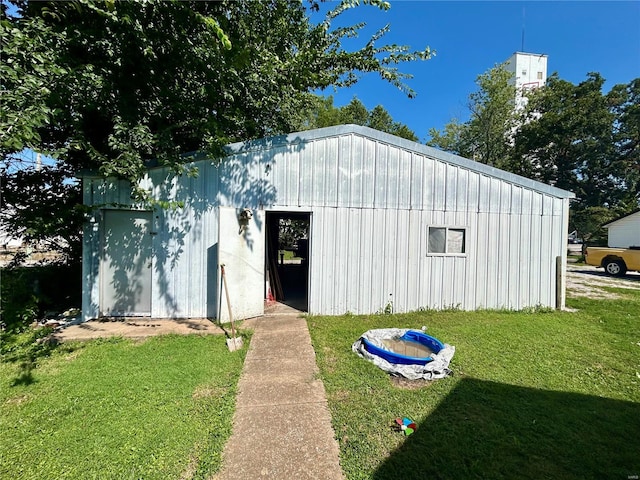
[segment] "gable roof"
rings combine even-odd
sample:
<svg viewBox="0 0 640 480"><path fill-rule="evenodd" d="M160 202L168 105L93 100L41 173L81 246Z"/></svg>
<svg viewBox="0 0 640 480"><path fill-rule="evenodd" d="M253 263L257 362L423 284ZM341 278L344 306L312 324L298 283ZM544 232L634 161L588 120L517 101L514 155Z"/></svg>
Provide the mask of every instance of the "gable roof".
<svg viewBox="0 0 640 480"><path fill-rule="evenodd" d="M231 144L225 148L230 155L255 150L260 150L302 143L325 138L355 134L380 142L384 143L473 171L488 176L500 179L510 183L560 198L575 199L575 195L571 192L530 179L447 152L383 132L367 127L350 124L346 124L281 135Z"/></svg>
<svg viewBox="0 0 640 480"><path fill-rule="evenodd" d="M640 212L640 208L636 210L631 212L630 213L611 221L607 223L602 225L603 228L607 228L611 226L611 225L626 219Z"/></svg>

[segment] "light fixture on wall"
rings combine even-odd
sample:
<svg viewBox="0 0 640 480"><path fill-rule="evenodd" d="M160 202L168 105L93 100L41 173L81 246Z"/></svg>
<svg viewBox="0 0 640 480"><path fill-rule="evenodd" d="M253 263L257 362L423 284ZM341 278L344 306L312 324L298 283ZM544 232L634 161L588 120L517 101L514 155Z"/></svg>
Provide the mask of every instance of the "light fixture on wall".
<svg viewBox="0 0 640 480"><path fill-rule="evenodd" d="M249 208L246 208L242 209L238 216L238 220L240 228L239 230L239 234L242 234L242 232L247 230L249 222L253 216L253 212Z"/></svg>

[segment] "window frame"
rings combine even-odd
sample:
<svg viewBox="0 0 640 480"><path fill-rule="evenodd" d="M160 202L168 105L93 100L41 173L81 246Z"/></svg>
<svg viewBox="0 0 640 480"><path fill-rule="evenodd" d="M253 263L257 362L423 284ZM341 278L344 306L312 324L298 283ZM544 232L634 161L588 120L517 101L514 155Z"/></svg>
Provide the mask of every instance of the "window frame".
<svg viewBox="0 0 640 480"><path fill-rule="evenodd" d="M469 230L468 226L432 224L427 226L426 256L435 256L458 257L467 257L468 253L468 245L467 238ZM431 252L429 249L429 241L431 229L445 229L445 235L444 244L445 246L445 252ZM448 252L449 242L449 230L459 231L463 231L463 242L462 246L463 252Z"/></svg>

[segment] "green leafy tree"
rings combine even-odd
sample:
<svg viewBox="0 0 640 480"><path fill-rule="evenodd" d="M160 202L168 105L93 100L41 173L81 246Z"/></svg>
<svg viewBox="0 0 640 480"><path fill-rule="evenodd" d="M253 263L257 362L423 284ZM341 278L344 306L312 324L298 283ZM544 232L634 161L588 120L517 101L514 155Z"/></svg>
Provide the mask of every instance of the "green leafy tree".
<svg viewBox="0 0 640 480"><path fill-rule="evenodd" d="M467 124L461 123L457 118L453 118L450 122L445 125L442 131L432 128L429 131L430 140L427 143L427 145L439 148L445 151L464 156L472 155L471 149L465 145Z"/></svg>
<svg viewBox="0 0 640 480"><path fill-rule="evenodd" d="M2 187L2 208L0 212L0 224L4 230L12 233L15 238L22 238L28 245L36 245L45 250L57 252L61 255L58 260L68 264L77 263L81 257L81 233L86 209L82 204L81 193L77 183L69 180L71 173L69 167L64 165L46 166L40 169L29 168L16 170L12 175L6 175ZM20 250L14 258L14 264L18 264L23 260L24 252ZM29 205L24 205L25 198L29 198Z"/></svg>
<svg viewBox="0 0 640 480"><path fill-rule="evenodd" d="M552 75L544 88L532 93L527 108L528 117L515 136L515 157L522 159L522 173L537 180L574 192L577 198L571 206L570 230L576 229L586 241L603 243L602 224L637 208L639 199L638 187L637 112L637 79L627 85L617 85L607 95L602 92L604 80L598 73L590 73L586 80L576 85Z"/></svg>
<svg viewBox="0 0 640 480"><path fill-rule="evenodd" d="M602 226L618 217L615 211L609 208L600 206L590 206L586 207L571 208L570 213L570 229L576 231L578 238L582 238L585 244L598 245L607 245L608 237L608 232Z"/></svg>
<svg viewBox="0 0 640 480"><path fill-rule="evenodd" d="M626 197L622 199L620 203L625 203L626 210L633 210L640 205L640 78L632 80L629 84L622 84L614 86L607 96L616 117L614 124L614 139L617 156L614 166L627 193Z"/></svg>
<svg viewBox="0 0 640 480"><path fill-rule="evenodd" d="M556 73L549 78L545 87L527 93L526 107L519 111L515 109L515 90L510 81L510 74L499 66L478 77L479 90L469 97L470 120L462 124L454 118L441 132L432 128L428 144L515 173L574 192L577 199L571 206L570 229L578 231L585 240L602 241L601 224L637 208L640 200L640 78L625 85L617 85L607 94L603 93L604 79L597 73L588 74L586 81L576 84L560 79Z"/></svg>
<svg viewBox="0 0 640 480"><path fill-rule="evenodd" d="M411 51L408 47L384 44L385 26L359 48L345 50L341 41L357 36L364 24L334 27L333 23L345 11L361 3L356 0L343 0L318 23L311 20L309 12L318 10L318 4L287 0L162 1L128 2L77 0L70 2L38 2L9 0L14 10L10 14L7 1L1 5L0 32L2 39L0 141L3 185L26 182L26 176L17 175L17 154L26 147L59 160L58 178L75 176L82 168L136 182L153 161L182 172L187 152L203 151L214 157L230 142L292 131L310 100L309 92L331 87L353 86L363 74L373 73L412 96L414 92L403 83L409 76L398 70L398 64L431 57L431 50ZM14 198L15 211L32 203L32 189L26 189L22 199ZM387 10L388 2L373 0L362 2ZM28 182L41 178L41 185L47 184L45 176L32 176ZM77 191L69 196L79 199ZM6 220L5 226L17 225Z"/></svg>
<svg viewBox="0 0 640 480"><path fill-rule="evenodd" d="M340 108L341 116L341 121L358 125L365 126L369 123L370 117L370 113L362 102L356 97L354 97L349 104Z"/></svg>
<svg viewBox="0 0 640 480"><path fill-rule="evenodd" d="M105 175L113 175L134 180L141 176L149 159L180 167L185 152L204 151L216 156L225 143L291 131L290 112L307 100L306 93L314 89L355 84L362 73L378 73L382 78L412 94L402 83L406 77L393 66L406 61L429 58L431 51L410 52L407 47L377 44L388 30L384 28L361 48L348 52L341 47L342 38L356 36L362 25L331 29L331 21L359 2L342 2L319 24L312 23L302 3L296 1L276 0L261 2L236 0L217 2L103 2L81 0L74 2L18 2L20 17L3 16L3 57L8 60L3 71L3 93L12 109L31 107L41 111L27 128L20 129L14 120L12 133L3 140L4 152L19 151L19 146L42 151L74 167L95 169ZM57 66L57 80L46 91L35 94L31 85L24 85L21 74L33 67L20 49L26 41L26 31L37 45L26 50L37 51L44 67L32 75L41 80L42 70ZM36 134L19 145L15 137L29 127ZM15 57L24 64L17 73L12 70ZM5 107L8 122L20 114ZM27 100L14 98L27 92ZM386 2L370 2L387 8Z"/></svg>
<svg viewBox="0 0 640 480"><path fill-rule="evenodd" d="M287 218L281 218L279 221L278 237L279 249L284 250L294 250L298 244L299 239L308 239L308 232L309 222L304 220L291 219Z"/></svg>
<svg viewBox="0 0 640 480"><path fill-rule="evenodd" d="M613 138L613 125L615 118L609 107L606 96L602 94L603 78L597 74L590 74L586 81L576 85L561 79L555 74L548 79L546 87L530 94L527 110L529 117L519 130L515 139L515 152L530 164L529 176L546 183L574 192L581 201L590 206L615 204L619 191L612 167L616 156Z"/></svg>
<svg viewBox="0 0 640 480"><path fill-rule="evenodd" d="M300 117L299 130L304 130L346 124L354 124L368 127L414 141L418 141L418 138L412 130L404 124L394 121L390 114L383 106L379 105L369 111L363 103L355 97L346 105L342 107L336 107L333 103L333 96L321 97L311 98L307 110Z"/></svg>
<svg viewBox="0 0 640 480"><path fill-rule="evenodd" d="M418 141L418 139L414 132L405 125L393 120L391 116L385 108L378 104L370 113L366 126L401 137L414 141Z"/></svg>
<svg viewBox="0 0 640 480"><path fill-rule="evenodd" d="M498 65L475 79L479 89L470 95L468 106L470 113L470 119L464 124L455 119L444 127L443 132L433 128L429 132L431 139L426 144L493 166L504 169L511 170L512 159L511 152L513 134L518 124L518 114L515 110L516 88L511 82L512 74L505 69L503 65Z"/></svg>

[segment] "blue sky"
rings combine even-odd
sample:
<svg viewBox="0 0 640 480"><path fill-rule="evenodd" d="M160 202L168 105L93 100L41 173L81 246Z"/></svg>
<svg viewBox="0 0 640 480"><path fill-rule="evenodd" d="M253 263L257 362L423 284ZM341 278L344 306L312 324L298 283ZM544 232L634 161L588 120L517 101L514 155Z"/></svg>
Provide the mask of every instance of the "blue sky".
<svg viewBox="0 0 640 480"><path fill-rule="evenodd" d="M342 106L356 96L370 109L381 103L390 112L394 120L407 124L423 142L428 138L428 130L433 127L440 129L455 116L464 121L468 116L467 103L468 95L477 89L474 82L477 76L522 49L522 33L524 24L524 52L548 54L548 73L557 72L561 78L577 84L585 79L588 72L598 72L606 79L605 92L618 83L626 83L640 76L640 1L574 1L570 2L482 1L460 1L390 0L391 9L385 12L370 6L361 6L346 12L340 18L342 23L367 22L367 27L360 36L360 45L368 39L367 34L389 23L392 31L386 36L386 42L407 45L419 50L428 45L438 53L432 60L403 66L402 70L415 76L406 83L418 93L417 98L409 99L400 91L373 75L367 75L355 86L335 92L326 89L322 94L334 96L334 105Z"/></svg>

